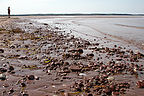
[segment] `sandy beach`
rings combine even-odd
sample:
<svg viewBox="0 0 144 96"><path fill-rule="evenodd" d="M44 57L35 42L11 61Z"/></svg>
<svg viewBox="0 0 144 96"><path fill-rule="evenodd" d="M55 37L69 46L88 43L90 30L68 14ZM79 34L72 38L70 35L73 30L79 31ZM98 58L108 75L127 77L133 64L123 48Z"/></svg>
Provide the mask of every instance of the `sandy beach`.
<svg viewBox="0 0 144 96"><path fill-rule="evenodd" d="M144 37L144 25L144 16L45 16L39 17L35 16L30 16L28 17L12 17L9 19L5 17L0 17L0 96L143 96L144 92Z"/></svg>

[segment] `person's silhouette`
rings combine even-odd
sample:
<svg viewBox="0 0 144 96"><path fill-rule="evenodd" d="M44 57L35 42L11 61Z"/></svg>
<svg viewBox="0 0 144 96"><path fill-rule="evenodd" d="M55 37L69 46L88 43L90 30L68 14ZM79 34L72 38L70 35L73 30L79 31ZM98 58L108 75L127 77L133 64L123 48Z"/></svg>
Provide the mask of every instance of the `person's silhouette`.
<svg viewBox="0 0 144 96"><path fill-rule="evenodd" d="M8 18L10 18L10 7L8 7Z"/></svg>

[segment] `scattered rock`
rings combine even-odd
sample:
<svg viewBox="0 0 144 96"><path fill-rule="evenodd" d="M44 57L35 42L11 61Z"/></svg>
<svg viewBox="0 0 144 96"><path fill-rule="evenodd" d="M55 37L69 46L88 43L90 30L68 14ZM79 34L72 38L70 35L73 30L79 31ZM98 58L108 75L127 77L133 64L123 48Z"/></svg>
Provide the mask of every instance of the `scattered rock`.
<svg viewBox="0 0 144 96"><path fill-rule="evenodd" d="M9 84L5 83L6 84L3 84L4 89L5 88L9 87Z"/></svg>
<svg viewBox="0 0 144 96"><path fill-rule="evenodd" d="M21 96L28 96L30 95L25 93Z"/></svg>
<svg viewBox="0 0 144 96"><path fill-rule="evenodd" d="M35 75L35 79L38 80L41 78L36 76Z"/></svg>
<svg viewBox="0 0 144 96"><path fill-rule="evenodd" d="M92 53L88 54L86 55L92 57L95 55Z"/></svg>
<svg viewBox="0 0 144 96"><path fill-rule="evenodd" d="M138 83L136 84L138 88L144 88L144 80L140 80L136 82Z"/></svg>
<svg viewBox="0 0 144 96"><path fill-rule="evenodd" d="M7 69L5 68L0 68L0 73L8 72L7 71Z"/></svg>
<svg viewBox="0 0 144 96"><path fill-rule="evenodd" d="M14 89L12 87L9 92L9 94L10 94L14 93Z"/></svg>
<svg viewBox="0 0 144 96"><path fill-rule="evenodd" d="M21 87L26 87L26 85L23 81L23 83L21 83Z"/></svg>
<svg viewBox="0 0 144 96"><path fill-rule="evenodd" d="M9 66L9 71L13 71L14 69L14 67L13 66Z"/></svg>
<svg viewBox="0 0 144 96"><path fill-rule="evenodd" d="M44 23L44 25L49 25L46 23Z"/></svg>
<svg viewBox="0 0 144 96"><path fill-rule="evenodd" d="M126 82L120 82L117 77L118 75L128 76L124 74L133 75L139 77L140 74L143 75L141 71L144 71L143 65L139 65L143 59L144 55L138 51L135 52L131 50L127 50L117 45L114 45L106 48L104 44L100 46L100 43L94 43L87 40L83 40L80 38L76 38L70 34L66 34L66 32L57 32L47 28L51 26L44 26L49 24L46 23L41 24L44 28L40 26L35 30L31 33L27 32L23 33L23 31L19 28L12 29L7 35L2 36L1 41L2 39L1 46L9 46L6 49L10 55L5 54L0 55L1 65L4 63L5 64L0 70L0 80L6 80L6 74L10 77L13 76L13 77L18 75L19 80L17 84L25 88L21 88L24 92L27 85L29 89L32 83L35 87L39 86L36 82L42 82L40 81L35 81L33 82L29 80L39 80L39 77L32 75L28 75L21 78L20 76L26 73L30 74L38 70L38 72L43 71L43 75L49 78L41 77L42 81L49 80L50 84L43 86L49 86L49 85L53 87L53 89L62 88L62 90L55 91L54 94L56 93L59 96L59 92L63 93L70 92L64 95L67 96L81 95L92 96L98 95L105 96L118 96L125 93L128 88L130 88L130 84ZM3 88L8 88L5 93L9 92L10 94L14 92L13 88L12 90L12 85L19 87L17 85L9 83L10 78L8 78L8 82L9 86L3 85ZM144 88L144 80L137 81L137 88ZM31 30L31 26L36 25L32 23L28 23L25 25L26 30ZM14 63L16 58L17 62L15 66L8 65L4 62L8 61ZM13 52L15 53L15 49L20 55L14 55ZM4 53L5 51L4 49L0 49L0 53ZM15 69L16 75L9 74L14 72ZM21 93L24 96L28 96L28 94ZM97 37L94 41L100 41ZM53 27L56 29L61 30L61 28ZM67 83L69 85L62 86ZM42 83L47 84L47 81ZM49 87L43 87L46 88L49 90ZM13 34L17 32L19 34ZM35 63L31 64L31 61ZM15 87L15 90L19 89ZM5 73L7 71L10 73ZM38 63L40 60L40 64ZM32 24L34 25L28 25ZM108 42L103 42L106 43Z"/></svg>
<svg viewBox="0 0 144 96"><path fill-rule="evenodd" d="M81 54L83 53L83 49L78 49L77 52Z"/></svg>
<svg viewBox="0 0 144 96"><path fill-rule="evenodd" d="M30 80L34 80L35 78L35 76L33 75L29 75L28 78Z"/></svg>
<svg viewBox="0 0 144 96"><path fill-rule="evenodd" d="M0 53L4 53L4 50L2 49L0 49Z"/></svg>
<svg viewBox="0 0 144 96"><path fill-rule="evenodd" d="M0 80L6 80L6 75L4 74L0 74Z"/></svg>

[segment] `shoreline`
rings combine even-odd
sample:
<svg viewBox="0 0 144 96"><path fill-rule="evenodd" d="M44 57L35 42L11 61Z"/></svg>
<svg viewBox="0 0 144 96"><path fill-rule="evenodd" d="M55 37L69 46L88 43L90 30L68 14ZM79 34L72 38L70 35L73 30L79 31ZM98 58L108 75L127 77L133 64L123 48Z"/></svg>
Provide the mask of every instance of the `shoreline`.
<svg viewBox="0 0 144 96"><path fill-rule="evenodd" d="M65 32L60 28L56 26L52 28L48 23L40 23L32 21L26 20L23 18L18 20L18 24L14 25L14 29L9 30L0 31L3 34L0 34L1 40L0 44L4 46L0 48L1 49L0 58L1 59L0 63L3 68L7 70L6 72L1 71L1 74L6 74L6 80L0 82L0 85L7 86L9 87L4 87L0 86L0 94L10 94L14 95L23 94L28 94L31 96L43 96L47 95L64 96L87 95L85 96L92 94L93 96L98 95L105 94L114 95L118 96L118 95L126 93L126 96L130 95L133 96L142 96L143 92L136 83L144 77L144 69L143 65L144 59L144 55L138 51L136 52L132 49L126 48L115 43L108 47L104 45L106 43L99 43L99 41L106 42L106 40L95 38L95 42L93 42L79 38L76 38L72 35ZM14 69L13 71L9 68L11 65ZM10 93L10 90L14 90L14 92ZM7 31L10 33L5 33L3 32Z"/></svg>

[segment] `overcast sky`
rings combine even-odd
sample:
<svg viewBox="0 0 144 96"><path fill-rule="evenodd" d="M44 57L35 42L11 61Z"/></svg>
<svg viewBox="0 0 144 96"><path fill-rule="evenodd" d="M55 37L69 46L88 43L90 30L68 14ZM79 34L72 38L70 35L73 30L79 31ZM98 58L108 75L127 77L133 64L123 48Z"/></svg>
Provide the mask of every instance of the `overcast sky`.
<svg viewBox="0 0 144 96"><path fill-rule="evenodd" d="M0 14L7 14L7 7L10 6L11 8L11 13L14 14L27 14L44 13L144 13L144 0L0 0Z"/></svg>

